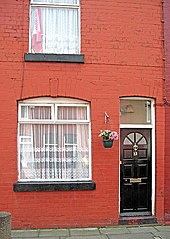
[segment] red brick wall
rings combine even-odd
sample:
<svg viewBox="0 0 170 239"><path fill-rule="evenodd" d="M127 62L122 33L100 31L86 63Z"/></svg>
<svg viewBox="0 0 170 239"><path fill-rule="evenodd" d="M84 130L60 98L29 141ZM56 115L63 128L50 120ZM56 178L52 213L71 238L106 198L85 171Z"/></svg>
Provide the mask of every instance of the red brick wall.
<svg viewBox="0 0 170 239"><path fill-rule="evenodd" d="M1 0L0 5L1 12L0 17L0 57L0 108L0 128L1 132L0 145L0 211L10 211L12 215L12 227L17 228L72 227L77 226L89 226L117 224L119 215L119 142L115 141L113 149L106 150L102 146L101 140L98 136L99 130L104 128L104 112L109 113L112 129L119 131L119 96L141 96L152 97L156 99L156 152L156 215L159 222L164 221L164 107L160 106L163 101L163 67L162 60L163 56L162 45L162 6L160 0L126 1L111 1L81 0L81 51L85 56L85 64L57 63L47 63L23 62L24 53L28 52L29 0ZM93 179L96 183L96 191L52 192L13 192L13 185L17 180L17 100L38 96L63 96L83 99L91 102Z"/></svg>
<svg viewBox="0 0 170 239"><path fill-rule="evenodd" d="M170 28L169 30L170 22L170 2L166 0L164 2L164 11L165 21L164 25L165 33L164 31L165 39L165 55L166 59L165 64L165 69L166 79L165 83L166 91L166 99L167 103L166 110L166 133L165 138L166 142L165 147L165 156L166 154L165 161L165 207L165 214L167 222L168 223L170 223L170 188L169 184L170 176L170 159L169 161L170 154L169 150L170 132L170 104L169 106L170 100Z"/></svg>

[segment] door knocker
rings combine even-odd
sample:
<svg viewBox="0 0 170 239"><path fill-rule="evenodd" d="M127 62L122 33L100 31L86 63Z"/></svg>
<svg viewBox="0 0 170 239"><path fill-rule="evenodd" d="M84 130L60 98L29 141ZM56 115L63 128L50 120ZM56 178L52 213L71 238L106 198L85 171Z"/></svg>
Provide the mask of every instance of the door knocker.
<svg viewBox="0 0 170 239"><path fill-rule="evenodd" d="M138 155L137 151L138 149L138 145L137 147L136 142L133 147L134 152L133 153L134 156L137 156Z"/></svg>

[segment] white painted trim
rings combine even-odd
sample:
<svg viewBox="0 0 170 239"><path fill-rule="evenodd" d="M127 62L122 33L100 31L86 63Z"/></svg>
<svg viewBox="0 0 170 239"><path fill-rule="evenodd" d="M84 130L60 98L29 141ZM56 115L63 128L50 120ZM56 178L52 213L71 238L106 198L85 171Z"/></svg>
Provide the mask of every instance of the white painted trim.
<svg viewBox="0 0 170 239"><path fill-rule="evenodd" d="M91 132L91 123L89 123L89 179L92 180L92 147Z"/></svg>
<svg viewBox="0 0 170 239"><path fill-rule="evenodd" d="M31 9L31 5L30 3L29 10L29 47L28 45L29 53L33 52L32 51L31 47L32 43L31 30L31 16L32 12Z"/></svg>
<svg viewBox="0 0 170 239"><path fill-rule="evenodd" d="M131 96L133 97L120 97L120 101L121 99L130 100L145 100L143 101L148 100L153 101L154 99L146 97L135 97Z"/></svg>
<svg viewBox="0 0 170 239"><path fill-rule="evenodd" d="M76 179L68 179L70 180L66 179L56 179L58 180L52 179L42 179L44 180L36 179L30 179L32 180L28 179L18 179L18 182L45 182L43 183L48 182L69 182L67 183L72 182L87 181L91 180L90 176L89 178L83 178L74 180Z"/></svg>
<svg viewBox="0 0 170 239"><path fill-rule="evenodd" d="M84 104L82 105L87 104L88 106L89 102L83 100L70 98L64 97L54 97L56 98L48 97L38 97L36 98L32 98L19 101L19 103L26 104L30 104L28 103L33 104L33 103L38 104L48 104L46 103L47 101L49 105L51 103L58 104Z"/></svg>
<svg viewBox="0 0 170 239"><path fill-rule="evenodd" d="M18 122L21 124L52 124L50 125L57 124L55 125L60 124L81 124L79 125L83 124L85 125L89 124L89 121L84 121L72 120L73 121L69 120L69 121L64 120L66 121L62 120L57 121L47 120L38 120L40 121L36 120L32 120L28 121L29 120L25 121L27 120L23 120Z"/></svg>
<svg viewBox="0 0 170 239"><path fill-rule="evenodd" d="M19 135L20 129L20 124L18 123L17 138L17 157L18 161L17 161L18 175L18 181L21 177L20 172L21 174L20 169L20 161L21 163L20 156L20 145L19 140L20 142L19 137L20 139Z"/></svg>
<svg viewBox="0 0 170 239"><path fill-rule="evenodd" d="M64 8L62 7L67 8L79 8L79 0L77 4L71 3L72 4L66 3L54 3L50 2L52 3L48 2L35 2L34 0L34 2L31 0L31 6L34 6L47 7L45 6L50 7L60 7Z"/></svg>
<svg viewBox="0 0 170 239"><path fill-rule="evenodd" d="M43 4L39 3L34 3L30 5L33 7L43 7L58 8L66 8L75 9L79 9L79 5L75 5L77 4L74 5L65 4L67 5L60 4L50 3L52 4L48 3L41 3Z"/></svg>
<svg viewBox="0 0 170 239"><path fill-rule="evenodd" d="M79 6L78 11L78 26L79 30L78 28L79 34L79 55L81 52L81 8L80 10L81 5L80 7L80 2L78 1Z"/></svg>
<svg viewBox="0 0 170 239"><path fill-rule="evenodd" d="M54 112L53 114L54 110L54 104L43 104L37 103L39 104L19 104L18 120L21 122L27 122L25 121L31 122L38 121L42 123L42 121L47 121L45 122L49 121L48 122L54 121ZM42 119L44 120L38 119L30 119L26 118L26 119L21 117L21 107L24 106L36 106L34 107L39 106L47 106L51 108L51 119L45 119L47 120Z"/></svg>
<svg viewBox="0 0 170 239"><path fill-rule="evenodd" d="M156 154L155 149L156 151L155 138L155 108L154 106L155 102L153 99L151 102L151 117L152 127L153 125L152 130L152 197L151 195L152 205L151 207L152 211L152 215L155 215L155 198L156 182L155 184L156 180L156 176L155 172L156 166Z"/></svg>
<svg viewBox="0 0 170 239"><path fill-rule="evenodd" d="M151 124L120 124L120 129L127 129L131 128L134 129L138 128L145 129L151 129L151 133L152 157L152 191L151 200L152 204L151 207L151 211L152 215L155 215L155 188L156 184L155 183L156 181L155 177L156 177L155 173L156 163L156 154L155 149L156 151L155 142L155 109L154 104L155 106L155 100L150 98L138 97L121 97L120 100L122 99L137 100L150 100L151 102ZM120 213L120 182L119 184L119 215ZM119 157L119 183L120 181L120 156ZM119 150L121 146L122 145L119 145ZM119 154L120 155L120 151Z"/></svg>
<svg viewBox="0 0 170 239"><path fill-rule="evenodd" d="M153 126L154 125L144 124L140 125L142 124L120 124L120 128L151 128L152 130Z"/></svg>

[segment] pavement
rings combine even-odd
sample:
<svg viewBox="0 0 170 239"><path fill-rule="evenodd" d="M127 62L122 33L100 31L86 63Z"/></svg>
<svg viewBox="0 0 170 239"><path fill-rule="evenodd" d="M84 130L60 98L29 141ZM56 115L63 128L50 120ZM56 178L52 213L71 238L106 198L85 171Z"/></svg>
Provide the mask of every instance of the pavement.
<svg viewBox="0 0 170 239"><path fill-rule="evenodd" d="M12 239L170 239L170 226L160 226L156 224L157 225L151 225L129 226L131 225L125 226L103 227L76 228L66 229L46 229L24 230L12 230Z"/></svg>

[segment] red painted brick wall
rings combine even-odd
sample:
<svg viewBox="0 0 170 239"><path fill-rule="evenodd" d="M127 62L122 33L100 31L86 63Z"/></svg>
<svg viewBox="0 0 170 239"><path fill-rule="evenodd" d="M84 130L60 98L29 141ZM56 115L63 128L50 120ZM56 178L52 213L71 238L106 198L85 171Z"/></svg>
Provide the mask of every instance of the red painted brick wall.
<svg viewBox="0 0 170 239"><path fill-rule="evenodd" d="M119 216L119 142L115 141L113 149L105 150L98 135L99 130L104 128L104 112L109 113L112 129L119 131L119 96L143 96L156 98L156 180L156 215L160 223L164 220L164 109L161 105L163 101L163 80L162 19L162 5L160 0L151 0L111 1L81 0L81 53L85 54L85 64L57 63L32 63L23 61L24 53L28 52L29 20L29 0L1 0L0 5L1 12L0 17L0 86L0 128L1 132L0 145L0 211L10 211L12 215L12 227L18 228L72 227L79 226L96 226L117 224ZM96 191L55 192L13 192L13 185L17 180L17 100L38 96L63 96L83 99L91 102L93 179L96 183Z"/></svg>
<svg viewBox="0 0 170 239"><path fill-rule="evenodd" d="M169 184L170 176L169 174L170 170L170 163L169 159L170 155L169 149L170 133L170 104L169 106L170 100L170 28L169 30L170 22L170 2L166 0L164 2L164 12L165 20L164 25L165 45L165 55L166 59L165 64L165 72L166 78L165 82L166 92L166 99L167 103L166 108L166 124L165 147L165 172L165 216L168 224L169 222L170 224L170 188Z"/></svg>

